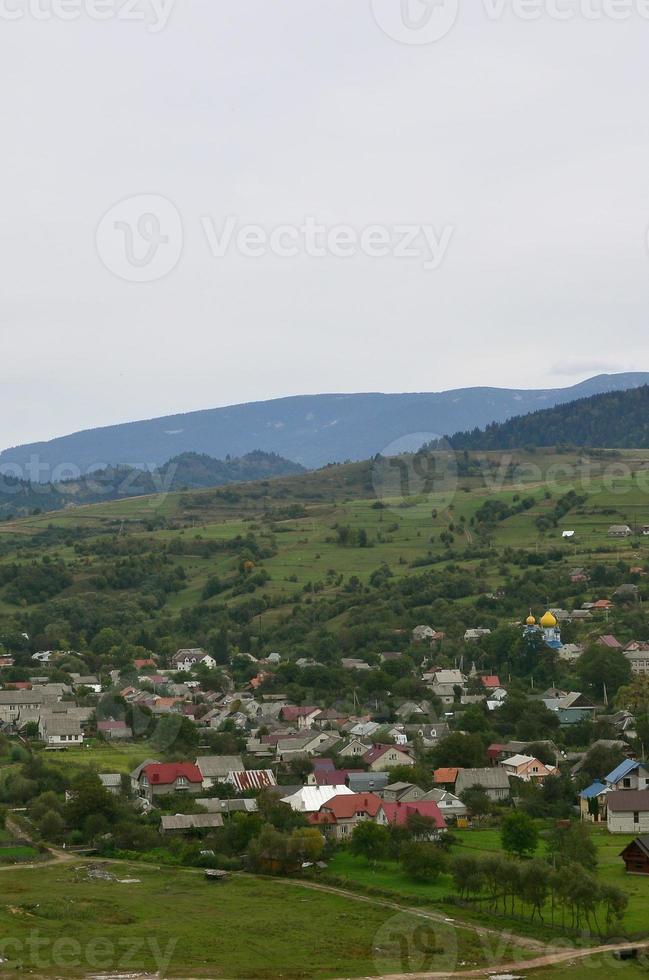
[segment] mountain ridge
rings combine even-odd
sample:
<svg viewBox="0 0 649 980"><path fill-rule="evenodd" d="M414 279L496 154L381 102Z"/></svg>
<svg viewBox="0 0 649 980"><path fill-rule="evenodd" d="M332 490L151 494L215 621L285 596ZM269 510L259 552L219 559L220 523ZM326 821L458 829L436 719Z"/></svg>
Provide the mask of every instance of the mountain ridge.
<svg viewBox="0 0 649 980"><path fill-rule="evenodd" d="M447 439L453 449L485 451L519 449L525 447L544 448L566 444L591 449L649 449L649 384L632 389L606 392L578 399L571 402L509 419L501 423L493 423L485 428L455 433Z"/></svg>
<svg viewBox="0 0 649 980"><path fill-rule="evenodd" d="M649 372L631 372L614 375L599 375L563 389L507 389L479 386L435 392L385 394L380 392L297 395L87 429L46 441L30 443L4 450L0 455L0 466L10 465L24 471L24 478L40 482L66 478L56 471L65 467L83 474L90 468L121 465L148 468L160 466L175 456L191 452L222 459L228 456L241 457L257 450L276 454L310 469L334 462L365 460L380 452L385 453L414 450L444 433L470 430L540 409L613 390L627 390L649 383ZM28 471L32 456L43 469L38 475Z"/></svg>

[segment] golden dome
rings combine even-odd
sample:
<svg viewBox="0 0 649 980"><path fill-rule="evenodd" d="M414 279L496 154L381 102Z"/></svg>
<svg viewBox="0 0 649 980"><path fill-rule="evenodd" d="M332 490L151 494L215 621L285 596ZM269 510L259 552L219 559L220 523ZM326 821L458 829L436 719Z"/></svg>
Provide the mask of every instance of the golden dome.
<svg viewBox="0 0 649 980"><path fill-rule="evenodd" d="M530 614L526 620L526 625L531 626L536 625L536 620L534 616L530 613Z"/></svg>
<svg viewBox="0 0 649 980"><path fill-rule="evenodd" d="M555 616L549 611L542 617L540 622L542 627L547 629L556 627L558 622Z"/></svg>

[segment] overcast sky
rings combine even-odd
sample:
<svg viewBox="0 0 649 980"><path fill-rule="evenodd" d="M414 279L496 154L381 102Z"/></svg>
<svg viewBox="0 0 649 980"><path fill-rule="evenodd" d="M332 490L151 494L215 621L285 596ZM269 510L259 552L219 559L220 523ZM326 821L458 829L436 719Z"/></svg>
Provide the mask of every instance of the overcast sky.
<svg viewBox="0 0 649 980"><path fill-rule="evenodd" d="M558 0L574 17L557 21L549 4L537 20L524 21L506 0L503 16L494 16L493 0L464 0L454 25L454 0L428 10L415 0L382 0L179 0L172 9L154 9L153 0L138 0L148 21L132 20L123 0L63 0L78 19L63 21L55 0L0 0L0 70L3 76L2 144L0 448L98 425L290 394L343 391L423 391L482 384L516 387L561 387L605 371L649 369L647 351L649 183L649 21L634 0L590 0ZM305 220L321 228L313 239L304 230Z"/></svg>

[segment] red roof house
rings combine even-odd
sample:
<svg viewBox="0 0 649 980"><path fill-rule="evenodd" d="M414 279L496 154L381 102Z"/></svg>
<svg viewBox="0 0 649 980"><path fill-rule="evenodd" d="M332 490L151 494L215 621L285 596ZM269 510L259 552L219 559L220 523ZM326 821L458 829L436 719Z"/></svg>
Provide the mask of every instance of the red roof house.
<svg viewBox="0 0 649 980"><path fill-rule="evenodd" d="M311 825L321 828L325 832L343 840L349 837L358 823L368 819L373 820L376 816L382 804L381 798L372 793L337 795L322 806L318 812L310 814L308 818Z"/></svg>
<svg viewBox="0 0 649 980"><path fill-rule="evenodd" d="M370 749L362 758L372 771L386 771L394 767L401 765L406 765L411 766L415 765L415 760L401 747L394 745L377 744Z"/></svg>
<svg viewBox="0 0 649 980"><path fill-rule="evenodd" d="M611 635L602 635L597 640L598 644L605 646L611 649L617 649L621 650L622 646L615 636Z"/></svg>
<svg viewBox="0 0 649 980"><path fill-rule="evenodd" d="M376 817L376 822L385 825L405 826L409 818L416 815L428 818L434 822L437 831L441 831L446 829L445 821L436 802L432 801L422 801L406 803L383 801Z"/></svg>
<svg viewBox="0 0 649 980"><path fill-rule="evenodd" d="M440 768L434 771L434 781L435 785L447 785L454 786L459 772L460 772L460 768Z"/></svg>
<svg viewBox="0 0 649 980"><path fill-rule="evenodd" d="M494 690L501 687L500 678L496 675L488 675L480 677L480 679L484 687L490 690Z"/></svg>
<svg viewBox="0 0 649 980"><path fill-rule="evenodd" d="M203 778L199 769L194 763L149 763L141 767L137 781L140 794L150 800L156 796L179 792L199 793L202 788Z"/></svg>

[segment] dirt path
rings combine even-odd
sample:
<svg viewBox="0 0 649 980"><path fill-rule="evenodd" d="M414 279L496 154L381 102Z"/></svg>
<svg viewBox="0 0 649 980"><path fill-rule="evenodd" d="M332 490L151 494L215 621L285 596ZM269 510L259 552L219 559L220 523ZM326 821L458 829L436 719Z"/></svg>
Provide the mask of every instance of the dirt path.
<svg viewBox="0 0 649 980"><path fill-rule="evenodd" d="M12 864L0 867L0 872L5 871L23 869L31 869L43 867L66 862L73 860L79 856L56 848L51 845L47 845L51 857L35 863L20 863ZM30 834L13 821L10 815L7 815L6 822L6 829L18 839L26 840L33 844L33 839Z"/></svg>
<svg viewBox="0 0 649 980"><path fill-rule="evenodd" d="M559 951L536 958L517 962L508 963L466 971L447 972L405 973L362 977L362 980L453 980L453 978L474 978L487 977L521 971L527 972L534 969L582 960L598 955L633 949L649 949L649 941L629 943ZM348 980L348 978L339 978L339 980Z"/></svg>
<svg viewBox="0 0 649 980"><path fill-rule="evenodd" d="M418 907L413 907L388 900L375 898L334 886L305 881L298 879L273 879L285 884L330 893L352 900L408 914L441 924L452 926L458 929L471 932L478 935L502 938L503 930L477 925L460 919L456 920L445 914ZM541 953L564 952L565 948L555 947L529 937L519 936L507 933L510 943L525 949Z"/></svg>
<svg viewBox="0 0 649 980"><path fill-rule="evenodd" d="M492 965L465 971L447 972L404 973L362 977L364 980L449 980L453 978L487 977L502 973L517 973L568 962L586 959L602 954L633 949L649 950L649 941L630 942L581 948L568 948L555 946L530 938L507 933L508 944L540 954L532 958L504 963L497 962ZM482 936L492 937L502 940L503 931L460 920L454 920L444 914L417 907L412 907L348 891L343 888L294 879L279 879L285 884L336 894L348 899L386 908L464 930Z"/></svg>

